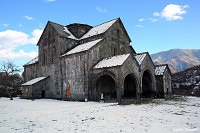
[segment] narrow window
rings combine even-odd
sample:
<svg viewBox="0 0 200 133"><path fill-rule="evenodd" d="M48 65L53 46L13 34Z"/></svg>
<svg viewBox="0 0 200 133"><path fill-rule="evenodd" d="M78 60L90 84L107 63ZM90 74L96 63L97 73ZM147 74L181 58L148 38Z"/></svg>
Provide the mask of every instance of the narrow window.
<svg viewBox="0 0 200 133"><path fill-rule="evenodd" d="M52 47L51 54L51 63L55 63L56 52L56 48L54 47Z"/></svg>

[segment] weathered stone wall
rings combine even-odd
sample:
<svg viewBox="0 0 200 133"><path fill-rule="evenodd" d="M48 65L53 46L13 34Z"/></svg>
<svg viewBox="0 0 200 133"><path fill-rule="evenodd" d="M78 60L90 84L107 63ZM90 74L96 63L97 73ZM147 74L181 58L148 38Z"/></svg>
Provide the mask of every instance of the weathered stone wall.
<svg viewBox="0 0 200 133"><path fill-rule="evenodd" d="M171 75L168 69L167 68L163 76L163 82L164 96L166 97L170 97L172 93L171 86Z"/></svg>
<svg viewBox="0 0 200 133"><path fill-rule="evenodd" d="M36 64L28 65L24 66L24 75L23 73L24 82L26 82L37 77L38 73L38 63L34 63Z"/></svg>
<svg viewBox="0 0 200 133"><path fill-rule="evenodd" d="M86 63L87 59L87 54L85 53L80 53L77 55L78 54L72 55L70 55L65 58L66 68L65 72L66 76L64 83L66 87L65 89L70 88L70 99L73 100L82 100L86 98L87 96L87 94L85 92L85 87L86 89L85 83L87 79L86 74L89 72L85 69L88 67L84 66L88 64Z"/></svg>
<svg viewBox="0 0 200 133"><path fill-rule="evenodd" d="M32 86L23 86L22 89L22 98L28 98L26 99L32 98Z"/></svg>
<svg viewBox="0 0 200 133"><path fill-rule="evenodd" d="M156 87L158 91L158 97L163 98L164 97L164 93L163 80L163 75L159 75L155 76L156 78Z"/></svg>

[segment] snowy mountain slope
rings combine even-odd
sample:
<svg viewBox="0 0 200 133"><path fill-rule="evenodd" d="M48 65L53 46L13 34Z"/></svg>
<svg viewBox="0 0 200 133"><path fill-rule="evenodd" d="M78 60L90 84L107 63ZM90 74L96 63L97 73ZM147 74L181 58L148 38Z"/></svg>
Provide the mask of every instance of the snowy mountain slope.
<svg viewBox="0 0 200 133"><path fill-rule="evenodd" d="M200 98L200 64L199 66L195 66L180 72L176 73L172 75L172 85L174 94L188 95L199 96Z"/></svg>
<svg viewBox="0 0 200 133"><path fill-rule="evenodd" d="M200 49L170 49L172 50L160 52L155 54L152 54L151 56L155 64L169 64L169 66L172 72L173 73L185 70L186 69L195 66L200 65Z"/></svg>

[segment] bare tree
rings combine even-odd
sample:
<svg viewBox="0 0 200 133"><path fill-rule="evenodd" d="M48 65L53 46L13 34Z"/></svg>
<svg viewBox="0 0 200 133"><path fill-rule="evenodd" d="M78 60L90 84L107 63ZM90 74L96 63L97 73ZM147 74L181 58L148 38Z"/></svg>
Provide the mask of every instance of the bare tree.
<svg viewBox="0 0 200 133"><path fill-rule="evenodd" d="M0 69L1 75L4 75L0 77L3 77L0 79L0 83L3 87L4 85L4 88L6 92L10 98L10 100L13 100L12 96L9 90L10 86L11 88L13 84L13 75L18 74L16 73L20 72L20 70L18 66L17 66L12 62L8 60L4 61L1 61L0 64Z"/></svg>

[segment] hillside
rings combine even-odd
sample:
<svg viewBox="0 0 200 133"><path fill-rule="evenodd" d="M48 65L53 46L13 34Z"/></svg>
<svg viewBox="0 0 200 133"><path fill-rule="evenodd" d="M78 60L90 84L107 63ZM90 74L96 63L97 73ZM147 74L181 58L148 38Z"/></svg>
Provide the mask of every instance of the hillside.
<svg viewBox="0 0 200 133"><path fill-rule="evenodd" d="M172 49L168 51L165 51L154 54L151 55L152 58L154 63L157 64L168 64L172 72L173 73L185 70L186 69L195 66L200 65L200 49Z"/></svg>
<svg viewBox="0 0 200 133"><path fill-rule="evenodd" d="M196 66L185 70L174 74L172 76L172 86L174 94L186 95L199 96L200 96L200 65L198 66Z"/></svg>

